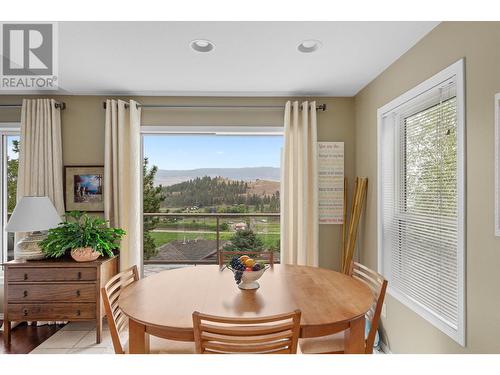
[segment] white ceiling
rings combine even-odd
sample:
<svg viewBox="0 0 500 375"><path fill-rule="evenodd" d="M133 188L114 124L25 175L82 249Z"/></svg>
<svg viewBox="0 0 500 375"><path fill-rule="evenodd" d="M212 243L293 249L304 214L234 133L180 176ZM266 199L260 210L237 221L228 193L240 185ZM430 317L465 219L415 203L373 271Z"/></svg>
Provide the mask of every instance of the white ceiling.
<svg viewBox="0 0 500 375"><path fill-rule="evenodd" d="M437 22L60 22L59 27L59 82L61 94L152 95L175 95L198 96L210 95L231 96L353 96L438 24ZM188 45L194 39L207 39L215 43L215 50L209 53L195 53ZM304 54L297 51L298 43L306 39L316 39L322 41L322 48L313 53Z"/></svg>

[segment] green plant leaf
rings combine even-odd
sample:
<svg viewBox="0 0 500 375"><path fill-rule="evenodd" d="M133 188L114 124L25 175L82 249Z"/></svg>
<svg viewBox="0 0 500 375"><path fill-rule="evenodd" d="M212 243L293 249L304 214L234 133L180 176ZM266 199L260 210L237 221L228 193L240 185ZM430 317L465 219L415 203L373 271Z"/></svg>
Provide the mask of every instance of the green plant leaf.
<svg viewBox="0 0 500 375"><path fill-rule="evenodd" d="M113 250L118 250L121 238L127 233L120 228L110 228L107 221L99 217L90 216L79 211L72 211L65 214L65 221L61 223L55 228L49 229L47 238L40 242L40 248L47 257L59 257L63 256L72 249L82 247L90 247L102 255L114 256Z"/></svg>

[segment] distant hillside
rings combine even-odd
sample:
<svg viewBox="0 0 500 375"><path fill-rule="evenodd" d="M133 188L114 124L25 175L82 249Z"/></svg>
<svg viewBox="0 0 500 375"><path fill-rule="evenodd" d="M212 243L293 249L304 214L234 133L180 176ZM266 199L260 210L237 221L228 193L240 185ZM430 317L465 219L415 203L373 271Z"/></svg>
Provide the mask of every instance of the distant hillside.
<svg viewBox="0 0 500 375"><path fill-rule="evenodd" d="M155 180L156 185L170 186L176 184L194 179L200 177L208 176L213 178L220 177L235 181L253 181L257 180L280 181L280 168L272 167L245 167L243 168L205 168L189 170L158 170Z"/></svg>
<svg viewBox="0 0 500 375"><path fill-rule="evenodd" d="M279 212L280 196L279 198L280 183L276 181L260 180L251 181L233 180L222 177L217 177L203 176L172 185L163 187L163 191L165 195L165 200L162 204L162 207L167 208L173 207L180 208L201 208L207 212L213 212L214 209L218 212L249 212L250 208L253 212Z"/></svg>
<svg viewBox="0 0 500 375"><path fill-rule="evenodd" d="M248 195L256 195L261 197L266 195L269 196L275 193L280 190L280 182L278 181L263 180L259 179L254 181L248 182L248 189L246 193Z"/></svg>

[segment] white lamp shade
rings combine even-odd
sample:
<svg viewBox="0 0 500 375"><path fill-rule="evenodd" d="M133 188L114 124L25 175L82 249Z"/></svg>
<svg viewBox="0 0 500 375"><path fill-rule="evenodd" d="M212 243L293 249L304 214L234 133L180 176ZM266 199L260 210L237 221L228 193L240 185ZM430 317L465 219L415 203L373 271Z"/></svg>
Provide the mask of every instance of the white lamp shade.
<svg viewBox="0 0 500 375"><path fill-rule="evenodd" d="M56 227L61 222L61 218L57 212L53 204L49 198L45 196L41 197L25 196L18 202L5 228L5 232L26 232L41 231Z"/></svg>

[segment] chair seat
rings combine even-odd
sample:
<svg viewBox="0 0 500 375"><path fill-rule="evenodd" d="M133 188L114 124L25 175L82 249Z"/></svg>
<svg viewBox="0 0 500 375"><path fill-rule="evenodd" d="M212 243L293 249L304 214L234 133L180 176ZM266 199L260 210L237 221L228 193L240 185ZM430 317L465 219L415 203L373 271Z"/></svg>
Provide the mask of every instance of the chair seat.
<svg viewBox="0 0 500 375"><path fill-rule="evenodd" d="M185 342L181 341L169 340L150 335L149 337L150 343L150 354L195 354L195 346L194 342ZM126 354L129 354L129 347L127 342L125 346L126 348Z"/></svg>
<svg viewBox="0 0 500 375"><path fill-rule="evenodd" d="M340 332L331 335L313 338L299 339L299 344L301 354L340 354L344 352L344 332Z"/></svg>

